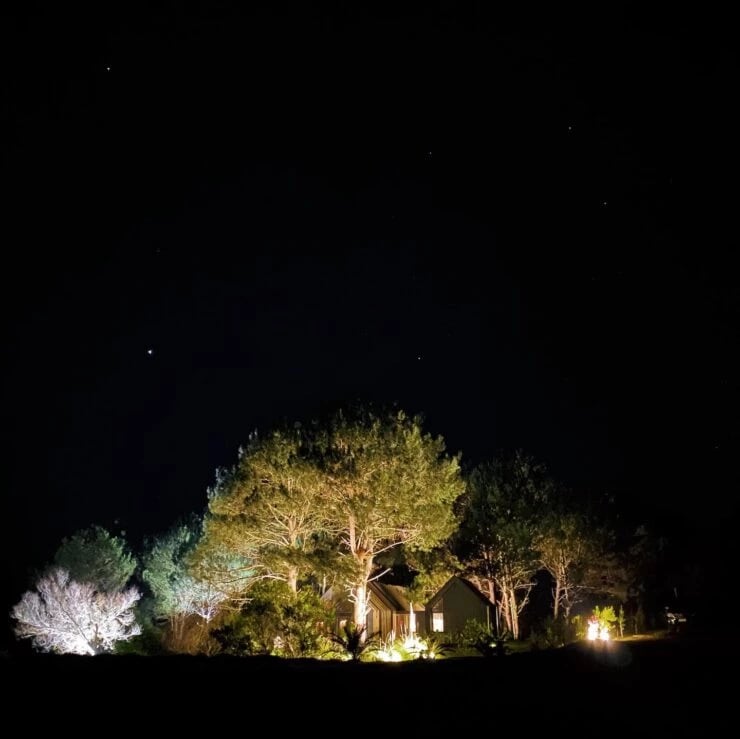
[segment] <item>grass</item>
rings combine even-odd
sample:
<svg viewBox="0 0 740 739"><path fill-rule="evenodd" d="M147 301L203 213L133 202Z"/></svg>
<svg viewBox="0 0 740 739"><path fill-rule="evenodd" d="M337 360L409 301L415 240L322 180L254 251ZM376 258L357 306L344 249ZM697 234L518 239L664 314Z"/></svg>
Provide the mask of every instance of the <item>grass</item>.
<svg viewBox="0 0 740 739"><path fill-rule="evenodd" d="M119 726L125 735L162 731L169 734L230 731L276 735L318 732L322 737L353 726L353 736L366 736L384 726L412 737L490 731L493 716L501 727L514 718L523 734L565 731L568 736L591 733L623 738L639 731L666 737L670 731L706 733L721 730L732 717L722 694L733 687L723 678L726 664L736 664L732 645L677 639L646 639L604 643L582 643L555 650L527 653L501 659L462 658L394 664L260 658L216 658L111 656L88 658L48 657L10 658L0 661L6 724L30 720L35 732L57 733L61 723L98 736Z"/></svg>

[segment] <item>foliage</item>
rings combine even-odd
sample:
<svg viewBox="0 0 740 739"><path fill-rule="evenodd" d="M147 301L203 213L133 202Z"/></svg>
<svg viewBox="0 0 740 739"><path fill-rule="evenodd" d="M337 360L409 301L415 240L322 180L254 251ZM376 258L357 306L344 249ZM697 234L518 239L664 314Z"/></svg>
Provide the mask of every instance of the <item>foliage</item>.
<svg viewBox="0 0 740 739"><path fill-rule="evenodd" d="M375 557L403 544L410 550L429 550L450 537L456 523L452 506L464 489L460 474L458 457L447 457L443 440L423 433L420 419L407 417L403 412L379 414L361 410L352 414L339 413L316 436L314 447L315 460L322 473L322 495L327 528L338 541L343 560L350 565L343 578L351 591L355 606L354 621L360 627L365 624L368 582L375 574Z"/></svg>
<svg viewBox="0 0 740 739"><path fill-rule="evenodd" d="M189 577L187 571L187 559L198 538L198 528L195 521L174 526L165 534L148 542L146 551L142 559L142 578L149 588L154 598L154 613L156 618L168 618L181 612L181 583L183 579Z"/></svg>
<svg viewBox="0 0 740 739"><path fill-rule="evenodd" d="M173 527L164 535L151 541L143 558L142 577L149 587L154 597L154 613L157 618L172 618L196 615L208 623L213 619L224 602L234 593L229 584L214 576L208 578L196 575L208 574L208 568L201 559L199 572L193 565L192 555L199 540L200 526L196 520Z"/></svg>
<svg viewBox="0 0 740 739"><path fill-rule="evenodd" d="M447 546L439 546L427 552L417 551L408 552L404 546L404 555L405 564L411 568L414 573L414 578L408 590L408 599L414 603L425 604L461 567Z"/></svg>
<svg viewBox="0 0 740 739"><path fill-rule="evenodd" d="M228 617L223 626L213 632L213 636L220 645L222 652L235 655L249 655L260 654L290 657L320 657L330 646L329 641L324 635L324 625L333 620L333 614L321 600L319 596L310 589L304 589L295 594L284 582L272 581L258 584L250 593L250 599L240 611Z"/></svg>
<svg viewBox="0 0 740 739"><path fill-rule="evenodd" d="M71 538L65 538L54 556L54 566L67 571L74 582L92 584L96 590L106 592L117 592L124 588L132 576L137 566L136 560L129 551L124 539L110 534L106 529L97 526L77 531Z"/></svg>
<svg viewBox="0 0 740 739"><path fill-rule="evenodd" d="M331 639L345 657L354 661L359 661L363 656L372 654L378 650L382 645L377 634L366 636L366 625L358 626L353 622L349 621L343 625L338 634L332 634Z"/></svg>
<svg viewBox="0 0 740 739"><path fill-rule="evenodd" d="M576 615L570 618L570 624L573 630L576 640L586 639L588 627L587 622L581 615Z"/></svg>
<svg viewBox="0 0 740 739"><path fill-rule="evenodd" d="M390 632L386 638L381 640L372 655L377 660L387 662L413 661L418 659L433 660L446 654L450 651L449 645L443 642L438 635L433 634L422 637L418 634L396 637L395 632Z"/></svg>
<svg viewBox="0 0 740 739"><path fill-rule="evenodd" d="M40 578L36 585L37 592L27 591L11 613L17 622L16 633L20 638L30 638L37 649L60 653L83 654L92 655L111 650L117 642L129 639L141 632L135 618L134 607L140 596L138 591L134 588L119 592L108 592L96 589L92 583L80 583L70 579L69 573L61 569L55 569Z"/></svg>
<svg viewBox="0 0 740 739"><path fill-rule="evenodd" d="M238 464L233 470L219 470L216 487L209 491L209 516L206 521L206 535L203 546L215 546L249 560L259 576L285 581L295 593L302 575L320 570L328 543L325 535L324 514L319 493L322 482L319 471L308 457L306 437L299 428L273 432L264 439L253 433L246 448L241 450Z"/></svg>
<svg viewBox="0 0 740 739"><path fill-rule="evenodd" d="M618 617L613 606L606 606L602 608L595 606L592 613L593 620L597 621L601 629L605 629L610 632L614 625L618 623Z"/></svg>
<svg viewBox="0 0 740 739"><path fill-rule="evenodd" d="M423 646L419 654L420 659L435 659L448 655L452 648L450 644L442 639L440 634L426 634L423 639Z"/></svg>
<svg viewBox="0 0 740 739"><path fill-rule="evenodd" d="M228 568L228 563L214 562L213 553L209 559L202 557L196 564L194 554L201 535L201 524L196 518L191 521L179 524L163 535L148 542L147 549L143 557L142 578L148 586L152 596L147 602L155 624L166 618L167 624L162 634L162 640L167 649L179 653L210 653L215 645L209 637L209 630L230 599L237 594L231 583L223 581L222 571ZM245 580L237 580L240 589Z"/></svg>
<svg viewBox="0 0 740 739"><path fill-rule="evenodd" d="M603 538L602 533L588 517L580 512L565 512L554 510L544 517L539 531L535 538L535 545L540 565L550 574L554 581L553 598L553 617L557 619L561 610L567 621L573 607L582 600L586 592L593 589L595 584L595 574L600 571Z"/></svg>
<svg viewBox="0 0 740 739"><path fill-rule="evenodd" d="M556 618L550 615L545 618L543 622L533 629L530 638L530 643L533 649L548 649L561 647L578 639L577 631L578 623L575 619L568 619L563 616Z"/></svg>
<svg viewBox="0 0 740 739"><path fill-rule="evenodd" d="M153 656L159 656L167 654L166 648L164 647L165 635L162 628L152 623L145 617L138 617L137 619L141 626L141 633L128 640L117 642L114 649L115 654L122 655Z"/></svg>
<svg viewBox="0 0 740 739"><path fill-rule="evenodd" d="M526 604L534 584L533 577L539 565L535 543L546 505L552 496L553 484L543 466L518 450L513 456L500 458L476 468L469 474L467 490L461 505L462 522L453 542L454 549L464 567L466 574L482 588L497 605L512 636L519 638L519 614Z"/></svg>
<svg viewBox="0 0 740 739"><path fill-rule="evenodd" d="M505 642L510 638L510 634L506 632L497 633L488 626L475 619L469 619L457 637L457 641L460 646L471 648L485 657L502 656L506 654Z"/></svg>

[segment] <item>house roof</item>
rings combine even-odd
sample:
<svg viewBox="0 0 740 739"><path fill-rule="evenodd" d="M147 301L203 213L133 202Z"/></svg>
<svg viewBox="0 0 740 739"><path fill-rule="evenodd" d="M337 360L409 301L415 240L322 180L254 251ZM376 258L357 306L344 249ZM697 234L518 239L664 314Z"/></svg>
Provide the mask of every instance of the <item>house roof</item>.
<svg viewBox="0 0 740 739"><path fill-rule="evenodd" d="M382 591L388 601L392 603L394 610L407 613L410 611L412 604L408 597L408 590L406 587L378 582L375 582L370 585ZM415 604L415 610L423 610L422 604Z"/></svg>
<svg viewBox="0 0 740 739"><path fill-rule="evenodd" d="M477 587L469 581L454 574L427 602L427 607L431 606L444 596L445 593L457 582L461 583L466 588L470 591L487 606L492 606L491 602L487 597L483 595Z"/></svg>
<svg viewBox="0 0 740 739"><path fill-rule="evenodd" d="M387 584L372 580L369 584L370 591L388 608L394 612L403 613L408 613L411 605L407 595L407 589L401 586ZM323 600L335 602L340 602L347 599L346 593L340 589L331 587L327 590L322 597ZM415 610L421 610L418 603Z"/></svg>

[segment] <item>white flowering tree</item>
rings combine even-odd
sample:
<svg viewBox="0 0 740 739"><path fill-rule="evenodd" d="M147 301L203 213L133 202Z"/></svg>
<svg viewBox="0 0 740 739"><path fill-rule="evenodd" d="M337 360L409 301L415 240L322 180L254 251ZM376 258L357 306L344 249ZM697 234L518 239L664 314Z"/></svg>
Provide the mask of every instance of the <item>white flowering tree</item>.
<svg viewBox="0 0 740 739"><path fill-rule="evenodd" d="M138 590L133 588L115 592L98 591L93 584L72 581L67 570L54 569L39 579L36 585L36 591L25 592L20 602L13 608L12 615L17 622L15 631L18 637L31 639L36 648L49 652L92 655L111 650L117 642L127 640L142 632L136 621L133 608L140 597Z"/></svg>

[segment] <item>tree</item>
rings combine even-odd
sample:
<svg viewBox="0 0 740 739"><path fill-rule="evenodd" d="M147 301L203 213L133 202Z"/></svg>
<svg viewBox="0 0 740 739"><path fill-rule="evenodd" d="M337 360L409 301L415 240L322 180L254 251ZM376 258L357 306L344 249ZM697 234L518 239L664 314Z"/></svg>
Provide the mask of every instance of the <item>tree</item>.
<svg viewBox="0 0 740 739"><path fill-rule="evenodd" d="M553 485L544 467L522 452L518 450L513 456L500 458L475 468L468 477L467 493L462 502L462 523L455 537L454 546L467 574L497 607L513 637L519 639L519 615L527 603L538 564L535 539L545 504L551 496Z"/></svg>
<svg viewBox="0 0 740 739"><path fill-rule="evenodd" d="M588 577L596 566L599 558L599 538L597 529L585 516L577 513L552 512L543 519L540 531L535 541L539 563L553 577L553 617L557 619L561 610L568 619L574 605L581 601L586 592L593 589L593 578Z"/></svg>
<svg viewBox="0 0 740 739"><path fill-rule="evenodd" d="M376 570L376 556L403 544L410 549L428 550L447 539L454 529L456 522L452 506L464 489L457 457L445 455L444 441L422 432L420 418L409 418L402 412L377 415L368 411L351 414L339 413L317 435L314 448L316 461L322 473L322 507L327 529L338 539L343 578L354 606L353 620L364 639L365 632L369 582L380 575Z"/></svg>
<svg viewBox="0 0 740 739"><path fill-rule="evenodd" d="M216 616L223 604L233 593L228 585L199 576L191 561L191 557L198 543L200 535L200 522L192 521L174 526L169 532L150 542L143 559L142 577L152 592L154 618L167 619L170 647L180 651L183 646L188 617L197 616L205 627ZM204 636L204 628L199 628L200 637Z"/></svg>
<svg viewBox="0 0 740 739"><path fill-rule="evenodd" d="M454 574L460 571L460 564L447 546L440 546L428 551L404 552L406 564L414 574L413 580L408 589L408 599L413 603L425 604L449 579Z"/></svg>
<svg viewBox="0 0 740 739"><path fill-rule="evenodd" d="M141 596L134 587L118 593L99 590L91 583L81 583L70 579L69 573L62 569L55 569L40 578L36 585L37 592L27 591L11 613L17 622L16 633L20 638L30 638L39 650L60 653L85 654L92 655L111 650L116 643L142 633L136 621L133 608Z"/></svg>
<svg viewBox="0 0 740 739"><path fill-rule="evenodd" d="M254 434L245 450L240 450L240 459L235 470L219 472L216 485L209 493L209 516L206 522L206 546L216 546L249 559L252 572L261 578L285 581L295 594L301 576L317 569L324 528L323 512L319 495L320 477L318 469L307 457L304 437L299 428L274 432L263 439Z"/></svg>
<svg viewBox="0 0 740 739"><path fill-rule="evenodd" d="M77 531L72 537L64 539L54 557L54 566L68 572L71 579L77 582L92 584L96 590L113 593L123 589L135 571L137 564L136 560L129 551L125 539L110 534L106 529L97 526Z"/></svg>

